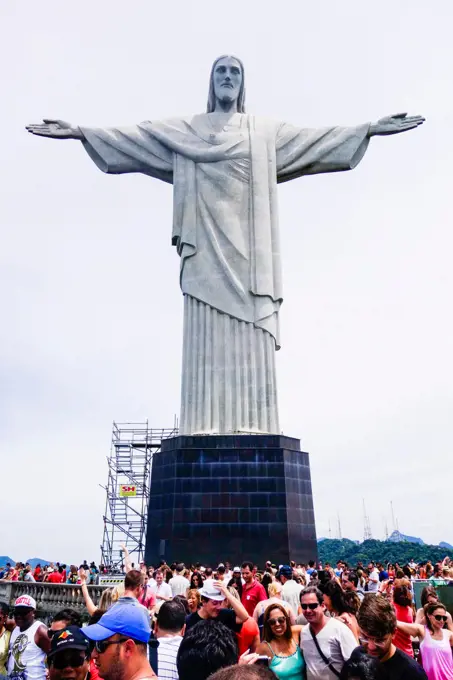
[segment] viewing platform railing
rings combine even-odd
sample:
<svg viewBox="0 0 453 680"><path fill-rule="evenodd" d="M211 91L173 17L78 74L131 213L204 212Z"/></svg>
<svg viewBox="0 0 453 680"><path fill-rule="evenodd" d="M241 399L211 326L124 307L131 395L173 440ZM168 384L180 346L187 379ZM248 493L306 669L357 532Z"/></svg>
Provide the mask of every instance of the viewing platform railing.
<svg viewBox="0 0 453 680"><path fill-rule="evenodd" d="M37 606L36 618L45 621L52 617L58 611L65 608L71 608L82 614L86 613L85 605L80 585L60 584L32 582L23 582L19 581L15 582L0 580L0 601L5 602L12 608L16 599L22 595L28 595L32 597L36 600ZM98 605L102 592L110 585L88 585L89 594L95 605Z"/></svg>

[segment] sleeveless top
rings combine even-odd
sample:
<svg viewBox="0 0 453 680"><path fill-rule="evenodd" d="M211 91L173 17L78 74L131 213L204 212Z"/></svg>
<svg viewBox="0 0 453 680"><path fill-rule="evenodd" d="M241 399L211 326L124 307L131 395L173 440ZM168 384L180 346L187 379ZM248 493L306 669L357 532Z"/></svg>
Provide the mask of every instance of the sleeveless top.
<svg viewBox="0 0 453 680"><path fill-rule="evenodd" d="M0 676L6 675L6 666L8 654L9 644L11 633L5 628L2 634L0 634Z"/></svg>
<svg viewBox="0 0 453 680"><path fill-rule="evenodd" d="M393 644L402 651L413 658L414 654L412 644L411 637L399 629L397 629L393 637ZM398 622L399 621L412 624L413 622L413 616L411 606L403 606L393 602L393 604Z"/></svg>
<svg viewBox="0 0 453 680"><path fill-rule="evenodd" d="M425 628L425 636L420 645L420 650L422 658L422 664L429 680L451 680L453 677L453 669L452 650L449 639L448 631L442 628L443 640L434 640L427 626Z"/></svg>
<svg viewBox="0 0 453 680"><path fill-rule="evenodd" d="M280 656L274 653L270 644L266 643L273 655L269 668L273 671L279 680L300 680L303 678L303 674L305 663L300 648L296 644L296 649L294 653L289 656Z"/></svg>
<svg viewBox="0 0 453 680"><path fill-rule="evenodd" d="M35 621L27 630L21 631L17 625L11 634L8 664L8 675L15 680L45 680L46 676L46 667L45 663L46 655L44 651L36 645L34 639L37 629L43 624L39 621Z"/></svg>

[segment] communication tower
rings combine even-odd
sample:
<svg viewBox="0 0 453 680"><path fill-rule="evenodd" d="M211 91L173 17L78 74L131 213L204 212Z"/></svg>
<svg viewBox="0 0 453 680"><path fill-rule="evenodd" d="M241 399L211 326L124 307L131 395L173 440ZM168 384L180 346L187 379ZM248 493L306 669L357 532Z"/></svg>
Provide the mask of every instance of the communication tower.
<svg viewBox="0 0 453 680"><path fill-rule="evenodd" d="M393 528L392 538L394 542L402 542L404 539L399 529L399 525L398 520L395 516L394 511L393 505L393 501L390 501L392 518Z"/></svg>
<svg viewBox="0 0 453 680"><path fill-rule="evenodd" d="M144 558L147 523L147 513L150 491L152 458L154 454L160 450L162 440L178 434L178 427L153 429L149 427L149 423L146 421L137 423L113 423L111 447L108 459L108 482L104 488L106 492L106 503L104 519L103 541L101 547L102 562L111 572L122 571L123 553L121 545L125 545L131 556L131 561L138 566Z"/></svg>
<svg viewBox="0 0 453 680"><path fill-rule="evenodd" d="M367 514L366 509L365 502L363 498L363 504L364 526L364 541L372 539L372 535L369 517Z"/></svg>
<svg viewBox="0 0 453 680"><path fill-rule="evenodd" d="M337 514L337 534L338 534L337 538L340 540L342 540L342 534L340 518L339 511Z"/></svg>

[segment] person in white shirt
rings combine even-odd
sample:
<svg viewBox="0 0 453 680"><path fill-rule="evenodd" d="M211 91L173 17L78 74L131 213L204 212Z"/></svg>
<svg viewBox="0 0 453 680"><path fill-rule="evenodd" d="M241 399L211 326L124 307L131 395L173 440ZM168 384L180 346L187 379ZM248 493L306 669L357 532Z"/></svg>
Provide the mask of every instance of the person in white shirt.
<svg viewBox="0 0 453 680"><path fill-rule="evenodd" d="M11 634L9 646L9 655L7 663L7 674L11 679L46 680L46 656L50 649L50 639L47 633L47 628L40 620L35 620L36 602L33 598L27 595L22 595L16 599L14 607L14 617L16 625Z"/></svg>
<svg viewBox="0 0 453 680"><path fill-rule="evenodd" d="M185 570L184 564L181 563L176 566L176 574L170 580L168 584L170 586L173 597L177 595L185 595L190 587L190 583L188 579L183 576L184 568Z"/></svg>
<svg viewBox="0 0 453 680"><path fill-rule="evenodd" d="M177 601L169 601L162 604L157 615L154 634L159 643L157 650L157 668L154 669L160 680L178 680L178 674L176 661L179 648L185 632L185 620L186 614L183 605Z"/></svg>
<svg viewBox="0 0 453 680"><path fill-rule="evenodd" d="M151 590L155 595L157 600L156 605L158 607L165 601L172 599L172 591L170 587L164 580L163 572L159 570L155 571L155 576L156 586Z"/></svg>
<svg viewBox="0 0 453 680"><path fill-rule="evenodd" d="M31 570L31 566L29 565L28 564L24 572L23 580L27 582L35 582L35 579Z"/></svg>
<svg viewBox="0 0 453 680"><path fill-rule="evenodd" d="M282 565L278 574L278 578L282 584L282 590L281 595L282 599L290 605L293 612L297 617L300 601L300 594L303 589L303 586L297 583L293 578L293 569L288 565Z"/></svg>
<svg viewBox="0 0 453 680"><path fill-rule="evenodd" d="M368 592L378 592L379 586L379 572L374 563L370 562L368 566L369 571L368 582Z"/></svg>
<svg viewBox="0 0 453 680"><path fill-rule="evenodd" d="M230 567L230 563L226 561L225 566L222 562L218 565L218 569L222 567L225 567L225 578L224 580L228 583L231 578L232 578L233 574L233 573Z"/></svg>
<svg viewBox="0 0 453 680"><path fill-rule="evenodd" d="M301 603L302 611L308 623L302 628L300 645L302 649L307 669L307 680L337 680L345 662L349 659L354 649L358 646L357 641L350 629L343 622L333 618L326 617L323 601L323 595L320 590L313 586L309 586L301 592Z"/></svg>

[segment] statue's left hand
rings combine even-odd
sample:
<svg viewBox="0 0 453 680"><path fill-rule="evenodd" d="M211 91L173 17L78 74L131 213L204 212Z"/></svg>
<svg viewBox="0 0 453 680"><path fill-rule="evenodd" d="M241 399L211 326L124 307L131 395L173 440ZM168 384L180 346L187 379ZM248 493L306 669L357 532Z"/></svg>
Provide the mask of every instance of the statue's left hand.
<svg viewBox="0 0 453 680"><path fill-rule="evenodd" d="M370 125L369 136L380 135L388 135L397 134L417 127L425 122L425 118L419 115L413 116L408 116L407 113L400 113L382 118L376 123Z"/></svg>

